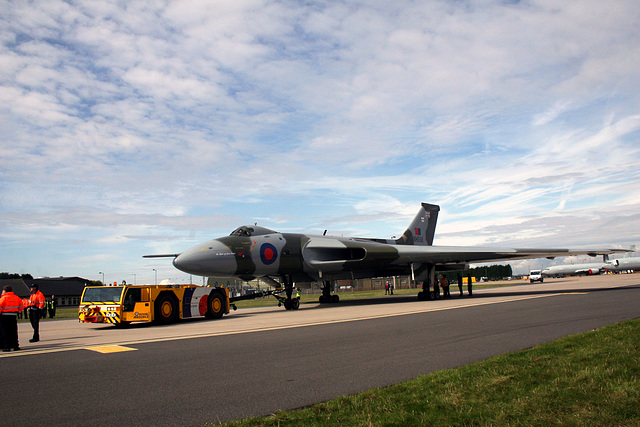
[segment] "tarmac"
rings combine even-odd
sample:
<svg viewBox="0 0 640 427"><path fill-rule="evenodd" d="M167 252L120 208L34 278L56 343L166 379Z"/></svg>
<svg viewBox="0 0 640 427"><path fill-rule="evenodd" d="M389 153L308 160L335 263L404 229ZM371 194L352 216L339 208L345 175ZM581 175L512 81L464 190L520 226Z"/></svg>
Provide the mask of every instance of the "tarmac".
<svg viewBox="0 0 640 427"><path fill-rule="evenodd" d="M45 424L52 425L198 425L259 415L305 406L335 397L401 382L437 370L459 366L499 354L530 347L569 334L579 333L640 316L640 273L546 280L542 283L475 289L472 297L460 297L456 286L451 288L452 298L419 302L416 296L383 296L367 300L345 301L338 304L303 304L299 310L289 311L276 307L240 309L214 321L196 319L165 326L135 324L125 330L109 325L80 324L75 320L42 321L39 343L28 343L32 329L28 323L20 323L21 351L0 354L4 390L23 390L29 373L37 372L41 388L29 387L27 399L23 393L6 393L3 415L3 425Z"/></svg>

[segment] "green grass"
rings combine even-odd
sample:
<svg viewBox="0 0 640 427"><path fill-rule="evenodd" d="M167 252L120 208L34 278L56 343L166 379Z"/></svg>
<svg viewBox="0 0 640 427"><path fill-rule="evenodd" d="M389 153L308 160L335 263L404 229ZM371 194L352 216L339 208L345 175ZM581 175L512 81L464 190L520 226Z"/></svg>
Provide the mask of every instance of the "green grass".
<svg viewBox="0 0 640 427"><path fill-rule="evenodd" d="M337 293L341 301L348 300L374 298L385 297L384 289L380 290L354 291L342 291ZM278 301L272 296L251 300L240 301L235 303L238 308L273 306L277 305ZM493 282L489 284L474 284L473 289L480 289L484 288L510 286L520 284L524 282L508 281L502 282ZM321 294L319 291L312 294L302 293L301 298L301 304L310 303L317 303ZM410 289L394 289L394 295L414 295L416 296L421 289L412 288ZM457 284L450 287L451 296L456 297L459 295ZM467 294L467 287L465 283L464 288L464 293Z"/></svg>
<svg viewBox="0 0 640 427"><path fill-rule="evenodd" d="M40 319L40 322L54 321L60 319L78 319L78 307L72 307L70 308L56 308L56 314L54 319L47 317L43 319ZM29 322L28 318L18 319L19 322Z"/></svg>
<svg viewBox="0 0 640 427"><path fill-rule="evenodd" d="M434 425L492 426L496 425L525 426L567 425L572 426L640 426L640 318L589 332L564 338L526 350L494 357L487 360L455 369L439 371L401 384L367 391L358 395L341 397L303 409L277 413L270 416L231 422L226 426L331 426L338 425L379 426Z"/></svg>

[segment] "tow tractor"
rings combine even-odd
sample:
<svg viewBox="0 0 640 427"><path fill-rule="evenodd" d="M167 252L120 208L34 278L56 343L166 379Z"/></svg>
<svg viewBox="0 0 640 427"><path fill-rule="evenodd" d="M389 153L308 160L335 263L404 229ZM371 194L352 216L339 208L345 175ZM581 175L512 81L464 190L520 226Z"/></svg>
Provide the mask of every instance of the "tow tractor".
<svg viewBox="0 0 640 427"><path fill-rule="evenodd" d="M84 288L79 309L79 323L108 323L124 326L134 322L153 322L159 324L170 324L180 319L202 317L213 319L221 318L224 314L228 314L230 309L236 310L235 302L239 301L259 298L272 295L278 300L279 306L286 302L287 298L277 295L284 290L278 289L229 298L229 290L223 287L206 287L195 285L128 285L124 284L120 286L92 286ZM291 299L290 309L297 309L299 305L299 298Z"/></svg>

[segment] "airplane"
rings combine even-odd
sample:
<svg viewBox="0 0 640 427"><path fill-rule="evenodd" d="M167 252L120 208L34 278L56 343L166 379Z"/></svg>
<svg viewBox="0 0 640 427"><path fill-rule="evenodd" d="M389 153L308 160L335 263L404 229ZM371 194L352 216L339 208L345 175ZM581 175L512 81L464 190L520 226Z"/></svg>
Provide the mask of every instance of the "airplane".
<svg viewBox="0 0 640 427"><path fill-rule="evenodd" d="M624 258L614 259L608 261L604 266L604 268L610 271L615 272L633 270L640 270L640 257L628 257Z"/></svg>
<svg viewBox="0 0 640 427"><path fill-rule="evenodd" d="M431 299L431 285L435 283L435 271L466 270L471 263L537 258L549 258L587 254L592 256L632 251L625 249L526 249L485 247L433 246L436 225L440 206L423 202L418 213L400 238L389 239L326 236L326 232L322 235L282 233L256 225L247 225L239 227L228 236L210 240L190 248L179 254L145 255L145 258L172 257L174 267L192 275L237 278L247 281L260 278L285 291L284 305L287 310L298 309L299 300L292 298L294 282L324 281L320 302L338 302L338 295L331 295L331 280L397 276L410 274L414 282L422 282L422 289L417 295L419 300Z"/></svg>
<svg viewBox="0 0 640 427"><path fill-rule="evenodd" d="M558 265L548 267L542 271L543 276L547 276L551 277L569 275L594 275L601 274L605 269L607 264L604 261L599 263L572 264Z"/></svg>

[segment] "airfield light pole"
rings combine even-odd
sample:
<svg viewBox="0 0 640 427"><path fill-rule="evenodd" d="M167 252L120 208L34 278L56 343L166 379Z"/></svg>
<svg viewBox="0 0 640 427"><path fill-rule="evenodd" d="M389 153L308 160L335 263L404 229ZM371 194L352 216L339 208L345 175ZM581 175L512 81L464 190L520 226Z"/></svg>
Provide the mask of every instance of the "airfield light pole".
<svg viewBox="0 0 640 427"><path fill-rule="evenodd" d="M157 270L155 269L152 270L155 272L155 285L157 285Z"/></svg>
<svg viewBox="0 0 640 427"><path fill-rule="evenodd" d="M103 272L100 272L98 273L102 275L102 284L105 285L105 281L104 274Z"/></svg>

